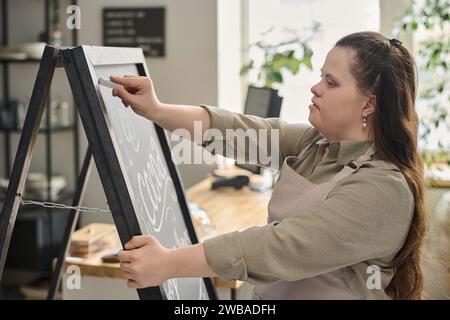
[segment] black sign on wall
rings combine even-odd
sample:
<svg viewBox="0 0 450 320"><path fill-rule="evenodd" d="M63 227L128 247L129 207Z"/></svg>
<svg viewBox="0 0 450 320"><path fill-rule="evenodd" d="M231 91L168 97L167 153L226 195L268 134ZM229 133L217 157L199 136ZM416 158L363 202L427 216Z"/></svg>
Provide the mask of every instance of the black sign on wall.
<svg viewBox="0 0 450 320"><path fill-rule="evenodd" d="M103 43L105 46L122 47L138 47L142 48L146 56L161 57L165 57L165 8L103 8Z"/></svg>

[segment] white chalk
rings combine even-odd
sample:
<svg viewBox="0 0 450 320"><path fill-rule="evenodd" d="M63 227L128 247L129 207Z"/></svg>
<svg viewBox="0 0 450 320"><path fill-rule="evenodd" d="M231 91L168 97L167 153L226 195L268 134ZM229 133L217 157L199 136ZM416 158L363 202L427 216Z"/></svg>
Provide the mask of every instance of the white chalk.
<svg viewBox="0 0 450 320"><path fill-rule="evenodd" d="M101 76L98 80L98 83L103 86L105 86L112 89L119 87L120 85L109 80L105 79L102 77Z"/></svg>

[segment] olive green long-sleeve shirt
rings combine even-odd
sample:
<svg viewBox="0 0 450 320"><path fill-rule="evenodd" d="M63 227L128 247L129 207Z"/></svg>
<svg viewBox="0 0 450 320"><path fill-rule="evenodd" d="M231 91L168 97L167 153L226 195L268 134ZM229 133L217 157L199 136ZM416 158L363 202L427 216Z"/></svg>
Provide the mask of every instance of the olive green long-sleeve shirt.
<svg viewBox="0 0 450 320"><path fill-rule="evenodd" d="M305 279L336 270L342 270L347 284L354 292L367 299L383 299L387 297L383 289L387 286L393 274L390 263L402 246L407 235L412 218L414 203L413 196L401 172L373 168L361 167L359 171L339 181L325 201L321 202L310 214L294 216L262 226L253 227L240 232L234 232L215 237L204 241L204 249L207 260L213 270L224 279L245 281L255 284L269 283L278 280L291 281ZM202 106L210 113L211 127L219 130L225 135L225 129L279 129L279 166L286 156L298 156L304 147L319 137L319 131L308 124L288 124L277 119L266 119L235 113L216 107ZM292 168L298 173L312 182L318 184L328 180L341 170L348 161L354 160L368 149L373 141L337 141L329 144L323 138L311 148L303 162L293 164ZM367 282L372 270L367 268L372 265L378 266L381 271L382 289L369 288ZM327 145L328 149L326 156L322 158ZM375 153L373 159L379 159Z"/></svg>

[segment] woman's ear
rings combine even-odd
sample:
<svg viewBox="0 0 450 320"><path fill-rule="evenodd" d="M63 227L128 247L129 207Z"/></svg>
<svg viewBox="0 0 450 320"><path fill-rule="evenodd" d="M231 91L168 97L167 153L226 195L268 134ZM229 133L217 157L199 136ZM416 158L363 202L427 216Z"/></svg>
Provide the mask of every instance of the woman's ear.
<svg viewBox="0 0 450 320"><path fill-rule="evenodd" d="M362 112L363 116L367 116L375 112L376 108L376 96L375 94L371 94L368 101L364 107L363 108Z"/></svg>

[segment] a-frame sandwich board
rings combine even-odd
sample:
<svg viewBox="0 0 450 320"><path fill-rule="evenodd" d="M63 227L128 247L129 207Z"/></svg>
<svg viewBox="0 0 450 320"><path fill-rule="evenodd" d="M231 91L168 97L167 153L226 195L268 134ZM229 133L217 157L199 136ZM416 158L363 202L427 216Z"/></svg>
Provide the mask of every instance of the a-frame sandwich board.
<svg viewBox="0 0 450 320"><path fill-rule="evenodd" d="M96 84L96 76L98 72L107 72L109 68L121 68L121 66L133 66L139 75L149 76L142 50L133 48L115 48L80 46L73 49L59 49L47 45L44 52L31 99L12 172L6 200L0 218L0 277L2 273L13 228L30 163L34 144L54 71L57 66L64 66L75 100L89 144L82 170L78 180L78 185L73 205L77 206L81 201L90 167L92 152L122 244L130 240L133 235L150 233L158 237L164 245L174 247L198 242L184 194L184 190L175 165L171 159L170 149L163 129L152 123L130 113L126 115L133 130L140 128L140 137L135 136L131 147L136 147L136 139L153 137L154 145L149 146L142 140L142 154L151 158L139 166L142 157L137 153L135 159L124 159L132 156L127 152L122 134L128 134L117 129L117 117L114 117L114 102L109 101ZM158 287L138 289L139 299L215 299L216 295L210 278L202 279L172 279ZM74 210L67 228L49 293L49 298L53 298L61 275L61 270L69 239L79 213ZM155 207L148 209L145 201L155 200L150 193L150 189L155 190L155 178L159 174L169 187L161 190L171 207L165 203L167 207L161 208ZM136 180L136 176L133 168L144 170L145 184ZM154 171L155 161L158 165L158 172ZM156 225L154 220L157 215L159 220ZM136 193L139 188L142 194Z"/></svg>

